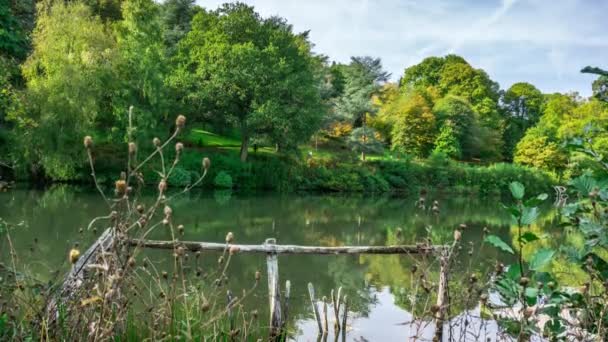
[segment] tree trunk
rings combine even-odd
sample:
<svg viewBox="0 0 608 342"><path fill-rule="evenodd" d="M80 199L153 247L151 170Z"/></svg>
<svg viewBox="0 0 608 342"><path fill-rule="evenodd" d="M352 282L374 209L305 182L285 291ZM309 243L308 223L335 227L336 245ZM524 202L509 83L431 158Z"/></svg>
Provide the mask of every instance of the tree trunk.
<svg viewBox="0 0 608 342"><path fill-rule="evenodd" d="M248 154L249 140L249 138L247 133L243 128L242 133L242 138L240 152L240 158L242 162L246 162Z"/></svg>

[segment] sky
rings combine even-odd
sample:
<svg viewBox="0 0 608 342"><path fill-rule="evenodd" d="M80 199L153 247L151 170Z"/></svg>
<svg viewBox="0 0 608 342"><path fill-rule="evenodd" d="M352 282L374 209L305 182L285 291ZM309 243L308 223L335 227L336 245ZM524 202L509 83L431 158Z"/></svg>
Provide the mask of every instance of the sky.
<svg viewBox="0 0 608 342"><path fill-rule="evenodd" d="M608 68L608 0L343 0L241 0L251 5L264 17L278 15L287 19L296 32L310 30L310 39L315 45L314 52L329 56L331 60L347 63L352 55L380 57L386 70L392 73L392 80L398 80L406 67L416 64L426 57L454 53L462 56L476 68L482 68L504 89L517 82L530 82L546 93L576 91L585 96L591 95L591 83L596 77L578 72L586 65ZM197 4L213 10L227 0L197 0Z"/></svg>

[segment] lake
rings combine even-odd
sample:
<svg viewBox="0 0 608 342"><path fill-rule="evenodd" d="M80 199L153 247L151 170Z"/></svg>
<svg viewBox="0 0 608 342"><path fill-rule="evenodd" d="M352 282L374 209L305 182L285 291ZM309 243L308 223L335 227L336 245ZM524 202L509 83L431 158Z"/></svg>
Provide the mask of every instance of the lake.
<svg viewBox="0 0 608 342"><path fill-rule="evenodd" d="M455 273L452 277L454 298L459 290L464 294L470 272L484 274L492 270L497 260L505 261L505 255L483 243L484 228L508 241L512 241L510 219L501 207L499 200L428 194L424 210L417 202L419 198L364 195L313 195L237 194L226 191L204 192L199 190L178 199L172 205L176 222L185 227L181 240L223 242L228 231L234 233L235 243L260 244L267 238L277 238L277 243L320 246L412 244L430 239L435 245L452 242L454 228L466 224ZM411 255L337 255L280 255L279 259L280 281L291 280L292 296L289 305L290 325L293 340L312 341L317 339L316 323L313 319L307 288L309 282L314 284L318 297L330 296L330 290L341 287L348 296L351 311L346 339L353 341L372 341L405 340L415 334L423 337L428 326L422 325L415 329L408 323L412 320L411 312L424 309L430 303L413 302L413 289L417 287L420 271L412 273L412 267L428 269L430 276L437 276L437 262L431 257ZM67 257L69 251L76 243L83 252L104 227L86 231L87 225L92 218L107 214L100 196L88 189L58 185L44 191L19 188L0 194L0 218L18 226L9 232L18 256L17 263L42 280L50 282L69 268ZM254 274L259 269L265 276L266 264L264 255L237 254L232 256L228 270L228 288L236 294L254 283ZM268 314L267 283L263 280L243 305L259 309L261 318ZM153 251L145 253L159 270L171 263L170 251ZM455 304L456 310L474 309L477 305L476 294L460 296L462 302ZM0 242L0 260L6 264L10 262L6 238ZM218 256L213 253L204 253L201 267L212 267ZM150 238L168 240L172 237L167 230L157 229ZM550 222L551 214L548 210L539 220ZM440 210L431 210L429 204L436 200Z"/></svg>

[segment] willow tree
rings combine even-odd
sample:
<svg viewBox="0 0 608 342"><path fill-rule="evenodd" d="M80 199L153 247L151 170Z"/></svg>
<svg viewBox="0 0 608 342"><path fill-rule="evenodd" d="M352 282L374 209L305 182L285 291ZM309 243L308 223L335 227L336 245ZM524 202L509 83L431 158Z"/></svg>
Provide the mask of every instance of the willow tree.
<svg viewBox="0 0 608 342"><path fill-rule="evenodd" d="M318 84L314 72L314 62L307 33L295 34L290 26L284 19L277 17L263 18L251 7L241 3L225 4L216 11L202 11L193 18L190 31L180 43L177 59L179 66L169 80L191 112L188 117L197 120L213 119L236 126L240 132L241 138L240 159L246 162L250 138L263 138L284 148L295 147L300 142L308 139L318 128L322 113Z"/></svg>
<svg viewBox="0 0 608 342"><path fill-rule="evenodd" d="M23 145L23 157L29 162L42 168L46 176L60 180L73 179L82 156L81 140L83 135L90 132L96 120L106 110L107 90L112 87L108 84L113 78L113 62L116 58L114 40L99 18L93 15L87 6L79 3L66 5L59 3L54 5L48 13L40 10L33 36L33 52L23 66L23 71L27 84L26 98L28 104L26 108L14 109L8 117L18 125L19 139Z"/></svg>

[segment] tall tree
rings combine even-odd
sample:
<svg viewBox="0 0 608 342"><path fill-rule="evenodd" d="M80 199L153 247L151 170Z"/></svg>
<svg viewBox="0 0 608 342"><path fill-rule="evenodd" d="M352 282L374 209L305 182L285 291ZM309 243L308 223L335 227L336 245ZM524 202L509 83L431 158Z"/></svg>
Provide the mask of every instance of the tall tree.
<svg viewBox="0 0 608 342"><path fill-rule="evenodd" d="M433 108L433 112L436 116L438 125L441 131L445 131L444 126L450 126L447 132L443 132L444 135L451 133L458 143L458 151L457 158L462 158L469 159L480 156L478 155L480 148L478 140L479 137L475 134L475 130L478 125L476 115L472 107L465 99L453 95L449 95L437 101ZM456 156L456 153L451 156Z"/></svg>
<svg viewBox="0 0 608 342"><path fill-rule="evenodd" d="M504 133L505 149L505 157L511 160L516 144L524 135L527 129L535 125L538 121L543 111L545 103L545 97L537 88L528 83L520 82L512 85L505 93L502 100L504 110L506 117L506 128Z"/></svg>
<svg viewBox="0 0 608 342"><path fill-rule="evenodd" d="M479 124L478 139L485 139L480 147L494 146L475 153L487 159L500 159L502 146L501 140L503 125L498 102L500 96L499 85L490 78L484 70L474 68L463 58L456 55L448 55L444 57L431 57L424 59L421 63L407 68L400 82L402 88L411 87L429 89L437 94L440 98L449 95L457 96L468 102L476 113Z"/></svg>
<svg viewBox="0 0 608 342"><path fill-rule="evenodd" d="M422 157L428 156L435 142L437 125L435 116L431 110L432 104L419 91L413 90L401 96L393 105L393 109L395 120L392 131L392 149L397 150L417 156Z"/></svg>
<svg viewBox="0 0 608 342"><path fill-rule="evenodd" d="M355 127L361 127L365 129L352 132L362 137L351 137L351 139L360 140L364 144L368 141L373 141L373 137L369 137L365 134L372 131L366 129L366 117L376 115L377 109L373 101L373 96L379 93L383 83L388 80L390 74L384 71L380 58L365 57L352 57L351 62L345 70L345 81L343 94L337 101L335 107L335 112L338 118L349 122ZM361 149L362 153L362 159L365 160L365 153L366 149Z"/></svg>
<svg viewBox="0 0 608 342"><path fill-rule="evenodd" d="M42 167L47 176L60 180L73 178L82 156L81 142L82 136L89 133L97 118L106 110L104 103L112 76L115 57L115 42L98 17L94 16L85 4L55 4L48 13L42 11L38 18L33 37L33 51L23 67L24 76L27 82L28 107L10 112L8 117L17 124L19 129L19 138L23 147L23 157L33 163Z"/></svg>
<svg viewBox="0 0 608 342"><path fill-rule="evenodd" d="M124 0L122 7L122 20L116 23L115 27L117 47L120 57L117 61L117 77L122 84L111 99L115 117L119 119L116 123L122 126L116 132L125 132L127 118L125 114L130 106L134 106L135 117L139 132L150 132L158 122L168 117L169 101L164 81L168 70L163 40L159 6L152 0Z"/></svg>
<svg viewBox="0 0 608 342"><path fill-rule="evenodd" d="M201 119L206 119L200 114L208 113L235 125L241 132L241 160L246 162L250 137L264 137L284 148L291 148L312 135L318 127L322 112L318 85L313 70L314 63L307 34L294 34L292 28L284 19L276 17L262 18L252 7L239 3L226 4L212 12L202 11L193 18L191 30L180 43L180 50L177 57L179 68L171 78L171 83L191 110L191 116Z"/></svg>
<svg viewBox="0 0 608 342"><path fill-rule="evenodd" d="M195 14L199 12L202 9L196 5L194 0L166 0L162 5L162 20L164 28L163 33L164 41L168 51L168 55L171 56L175 55L177 51L177 44L190 30L191 26L191 22Z"/></svg>

